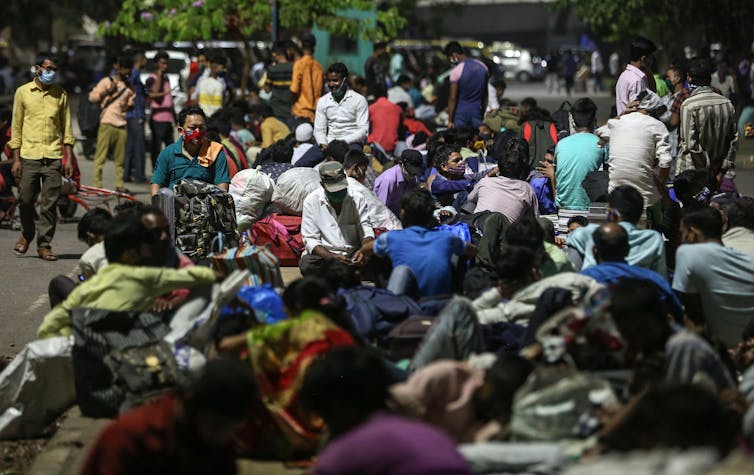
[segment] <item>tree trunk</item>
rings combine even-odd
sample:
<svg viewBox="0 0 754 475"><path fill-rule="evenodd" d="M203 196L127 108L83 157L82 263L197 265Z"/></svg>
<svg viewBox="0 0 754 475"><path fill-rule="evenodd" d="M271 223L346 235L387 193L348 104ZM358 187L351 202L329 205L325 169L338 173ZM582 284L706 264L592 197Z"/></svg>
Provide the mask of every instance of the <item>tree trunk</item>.
<svg viewBox="0 0 754 475"><path fill-rule="evenodd" d="M242 51L243 53L243 68L240 87L242 96L245 98L247 94L247 88L253 60L253 53L249 43L249 39L245 37L239 30L235 34L242 43L243 47Z"/></svg>

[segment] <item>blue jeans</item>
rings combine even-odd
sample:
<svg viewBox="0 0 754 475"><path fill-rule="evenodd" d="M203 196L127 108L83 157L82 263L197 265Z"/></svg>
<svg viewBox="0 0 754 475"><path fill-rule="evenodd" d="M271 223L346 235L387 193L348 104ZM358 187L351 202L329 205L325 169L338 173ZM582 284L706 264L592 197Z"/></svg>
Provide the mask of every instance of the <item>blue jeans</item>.
<svg viewBox="0 0 754 475"><path fill-rule="evenodd" d="M418 297L418 287L416 279L412 270L407 265L400 265L393 268L388 281L386 289L397 295L405 295L414 298Z"/></svg>
<svg viewBox="0 0 754 475"><path fill-rule="evenodd" d="M145 146L144 119L138 118L129 118L127 121L127 134L124 170L125 179L131 178L138 182L142 182L146 179L145 174Z"/></svg>

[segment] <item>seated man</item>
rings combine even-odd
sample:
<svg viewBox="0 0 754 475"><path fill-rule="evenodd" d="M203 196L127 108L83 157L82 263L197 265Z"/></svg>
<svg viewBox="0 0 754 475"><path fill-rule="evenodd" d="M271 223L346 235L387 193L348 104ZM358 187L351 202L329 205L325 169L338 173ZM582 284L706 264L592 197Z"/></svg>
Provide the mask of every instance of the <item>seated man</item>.
<svg viewBox="0 0 754 475"><path fill-rule="evenodd" d="M374 192L387 207L396 215L400 214L403 197L410 191L419 187L419 177L423 175L425 170L424 162L421 153L415 150L404 150L395 165L378 176L374 183Z"/></svg>
<svg viewBox="0 0 754 475"><path fill-rule="evenodd" d="M740 198L729 203L725 204L722 208L727 219L727 223L726 230L722 237L723 244L727 247L734 249L754 257L754 199L750 198Z"/></svg>
<svg viewBox="0 0 754 475"><path fill-rule="evenodd" d="M180 179L195 179L216 185L225 191L229 190L230 178L226 157L221 144L207 139L205 130L206 116L203 110L197 106L188 106L180 112L178 118L181 137L174 143L163 150L158 157L157 161L151 180L151 196L157 195L160 189L167 187L172 188Z"/></svg>
<svg viewBox="0 0 754 475"><path fill-rule="evenodd" d="M639 229L636 226L640 219L644 210L644 198L637 189L629 185L616 187L608 196L608 220L617 223L627 231L629 239L629 253L626 259L627 263L655 271L663 277L667 277L667 271L665 257L665 245L661 234L656 231ZM576 260L582 260L582 266L575 262L577 268L586 269L597 264L593 251L594 246L593 234L599 225L593 224L573 230L568 236L566 242L571 255Z"/></svg>
<svg viewBox="0 0 754 475"><path fill-rule="evenodd" d="M335 259L350 265L360 265L364 263L363 255L357 252L362 245L374 239L374 234L370 220L368 206L362 195L349 193L347 177L341 163L334 161L323 163L319 170L322 187L304 200L301 229L305 250L299 265L303 275L307 275L318 270L326 259Z"/></svg>
<svg viewBox="0 0 754 475"><path fill-rule="evenodd" d="M678 248L676 255L676 266L673 281L673 289L679 292L689 318L697 325L705 325L713 336L717 337L729 348L733 348L740 341L742 332L754 313L754 257L724 246L721 241L723 224L722 216L718 210L707 207L701 208L686 208L681 223L681 238L684 244Z"/></svg>
<svg viewBox="0 0 754 475"><path fill-rule="evenodd" d="M114 218L105 235L105 253L109 264L75 289L66 299L47 314L37 332L39 338L70 335L72 331L70 311L75 308L87 307L117 311L143 311L152 307L157 297L172 290L193 287L214 282L217 276L212 269L196 266L180 269L170 269L162 267L167 260L170 249L169 228L167 220L160 211L150 207L122 212Z"/></svg>
<svg viewBox="0 0 754 475"><path fill-rule="evenodd" d="M322 417L330 430L331 442L319 455L311 474L316 475L338 474L343 475L403 473L417 475L469 475L471 471L450 438L434 427L391 413L386 406L391 378L384 364L378 355L370 351L353 347L338 347L312 363L305 375L300 393L303 405L312 412Z"/></svg>
<svg viewBox="0 0 754 475"><path fill-rule="evenodd" d="M58 275L51 280L48 288L48 292L51 308L53 308L64 300L75 288L78 283L90 278L100 269L107 265L107 260L105 256L104 241L105 233L111 222L113 217L107 210L100 208L93 208L84 214L78 224L78 239L90 246L82 255L79 261L79 267L80 273L76 281L64 275Z"/></svg>
<svg viewBox="0 0 754 475"><path fill-rule="evenodd" d="M342 140L349 144L363 144L369 131L369 118L368 103L364 97L349 88L348 80L349 74L347 67L342 63L335 63L328 68L326 77L330 92L322 96L317 103L314 126L314 137L317 143L322 147L334 140Z"/></svg>
<svg viewBox="0 0 754 475"><path fill-rule="evenodd" d="M637 375L633 383L637 392L643 389L636 384L652 385L664 381L668 383L703 383L717 390L734 387L733 378L719 356L707 342L693 332L673 326L667 317L668 309L657 286L647 281L627 278L610 287L612 304L611 316L627 346L627 350L630 354L642 356L632 362ZM654 374L660 381L642 381L641 378ZM658 374L657 368L664 368L664 374Z"/></svg>
<svg viewBox="0 0 754 475"><path fill-rule="evenodd" d="M295 141L293 154L291 160L291 165L302 167L310 167L315 165L324 159L321 148L316 146L313 141L313 128L310 123L304 122L297 126L295 130Z"/></svg>
<svg viewBox="0 0 754 475"><path fill-rule="evenodd" d="M535 193L531 186L524 180L528 173L527 165L529 148L525 141L518 139L514 139L507 144L504 155L498 158L499 176L489 176L481 179L474 187L468 197L468 201L476 204L475 213L486 211L498 212L504 215L512 224L522 218L527 217L533 218L539 216L539 204Z"/></svg>
<svg viewBox="0 0 754 475"><path fill-rule="evenodd" d="M262 137L261 148L263 149L268 147L279 140L285 139L291 132L288 126L283 122L274 116L272 108L268 105L263 103L253 107L252 111L257 117L260 122L259 128Z"/></svg>
<svg viewBox="0 0 754 475"><path fill-rule="evenodd" d="M377 239L362 246L361 253L366 256L374 255L391 258L393 269L387 289L397 294L406 294L416 297L447 295L453 293L453 256L464 255L470 257L476 256L476 246L467 243L449 231L431 229L436 225L433 215L435 208L431 195L425 190L415 190L408 193L403 200L400 215L404 229L384 233Z"/></svg>
<svg viewBox="0 0 754 475"><path fill-rule="evenodd" d="M594 247L593 253L598 264L583 270L581 273L591 277L603 284L612 285L626 278L646 280L653 283L661 293L661 297L668 310L679 324L683 322L683 309L679 300L667 280L652 270L628 264L625 260L630 248L628 234L624 228L617 224L609 222L601 225L594 231L593 236Z"/></svg>
<svg viewBox="0 0 754 475"><path fill-rule="evenodd" d="M98 437L88 455L87 460L81 473L85 475L127 473L155 474L160 473L237 474L233 444L235 428L245 422L258 396L250 371L240 363L226 359L214 359L209 361L202 371L189 388L174 395L164 396L153 404L146 405L125 414L108 425Z"/></svg>
<svg viewBox="0 0 754 475"><path fill-rule="evenodd" d="M350 193L359 193L365 198L370 215L370 221L374 228L383 228L387 230L394 230L402 228L401 222L396 216L378 197L375 193L366 186L367 175L369 167L369 159L362 151L356 150L350 150L346 155L343 165L345 171L348 179Z"/></svg>

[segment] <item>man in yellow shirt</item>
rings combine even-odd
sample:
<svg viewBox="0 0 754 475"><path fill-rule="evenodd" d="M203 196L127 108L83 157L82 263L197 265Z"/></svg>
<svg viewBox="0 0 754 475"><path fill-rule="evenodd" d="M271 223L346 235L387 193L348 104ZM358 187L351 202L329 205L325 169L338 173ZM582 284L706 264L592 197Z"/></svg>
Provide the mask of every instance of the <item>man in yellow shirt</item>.
<svg viewBox="0 0 754 475"><path fill-rule="evenodd" d="M63 170L62 161L64 146L68 157L72 157L74 140L66 91L55 83L57 68L55 57L48 53L40 53L35 60L35 76L33 80L17 89L14 98L12 124L12 137L8 145L12 152L12 172L19 185L19 194L22 234L13 248L14 253L19 256L26 253L36 230L34 212L35 203L39 197L39 218L37 238L38 253L41 258L48 261L58 260L51 250L51 241L54 235L57 221L57 202L62 185L62 174L69 178L74 172L70 160Z"/></svg>
<svg viewBox="0 0 754 475"><path fill-rule="evenodd" d="M38 339L72 334L71 310L75 308L93 308L117 311L143 311L152 308L156 297L176 289L189 288L212 283L219 277L212 269L200 266L194 266L181 269L171 269L162 267L166 261L170 248L169 226L166 217L158 210L151 207L124 211L115 217L105 235L105 251L109 264L75 289L66 299L47 314L37 332Z"/></svg>
<svg viewBox="0 0 754 475"><path fill-rule="evenodd" d="M260 126L260 130L262 137L261 147L263 150L279 140L285 139L291 132L287 125L273 115L272 108L266 104L260 104L255 107L254 112L261 121Z"/></svg>
<svg viewBox="0 0 754 475"><path fill-rule="evenodd" d="M308 34L303 36L301 40L302 44L303 56L294 63L290 92L298 97L292 107L293 117L307 119L310 123L314 123L317 102L323 93L324 85L324 71L322 66L313 56L316 43L315 36Z"/></svg>

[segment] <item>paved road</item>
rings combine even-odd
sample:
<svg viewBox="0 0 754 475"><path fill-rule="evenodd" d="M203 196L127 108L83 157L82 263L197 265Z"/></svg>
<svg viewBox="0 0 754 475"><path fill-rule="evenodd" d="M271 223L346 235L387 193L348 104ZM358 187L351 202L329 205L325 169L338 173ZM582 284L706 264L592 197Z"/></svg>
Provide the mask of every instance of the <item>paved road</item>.
<svg viewBox="0 0 754 475"><path fill-rule="evenodd" d="M12 254L11 250L19 234L9 229L0 229L0 267L3 271L4 285L0 286L0 326L3 330L0 334L0 355L12 355L20 351L24 344L33 339L35 332L49 308L47 289L50 278L60 274L74 275L78 259L86 246L76 240L76 223L63 223L58 226L53 245L61 260L51 263L42 261L36 257L34 244L28 255L22 258L17 258ZM561 96L548 95L540 83L526 85L511 84L507 95L517 100L530 95L537 98L542 106L554 111L565 98ZM739 170L737 182L742 191L749 195L754 195L754 171ZM92 162L81 159L82 183L91 183L93 169ZM136 197L144 201L148 201L148 189L146 185L128 184ZM104 171L104 183L107 188L114 188L113 177L114 170L112 162L107 162ZM612 100L607 94L596 98L600 111L607 111ZM745 158L753 154L751 146L745 154Z"/></svg>

